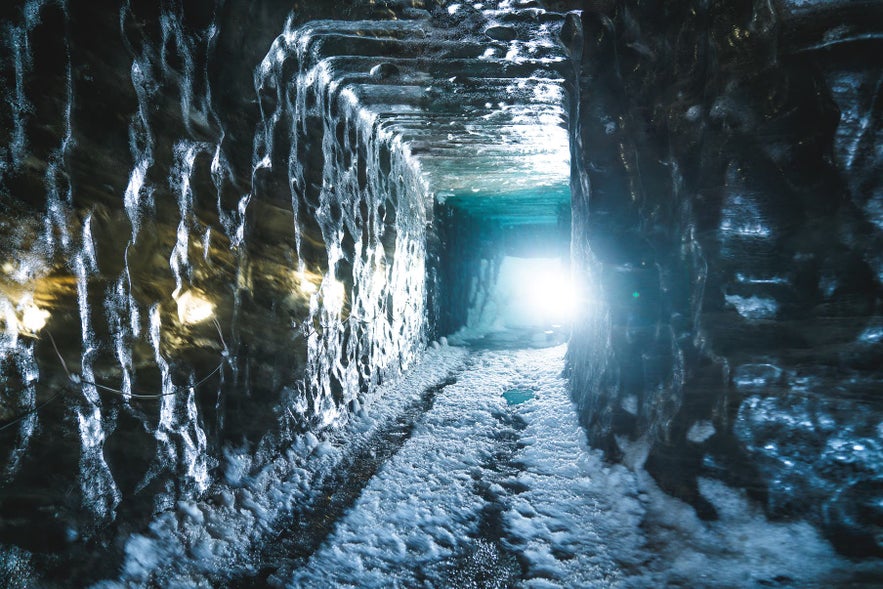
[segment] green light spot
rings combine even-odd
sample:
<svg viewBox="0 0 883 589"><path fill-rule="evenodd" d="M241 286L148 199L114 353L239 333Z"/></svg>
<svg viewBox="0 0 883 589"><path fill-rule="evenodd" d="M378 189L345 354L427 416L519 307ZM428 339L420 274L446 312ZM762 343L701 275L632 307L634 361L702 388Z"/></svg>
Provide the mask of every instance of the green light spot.
<svg viewBox="0 0 883 589"><path fill-rule="evenodd" d="M637 299L638 298L640 297L640 293L638 291L634 291L632 294L633 298Z"/></svg>

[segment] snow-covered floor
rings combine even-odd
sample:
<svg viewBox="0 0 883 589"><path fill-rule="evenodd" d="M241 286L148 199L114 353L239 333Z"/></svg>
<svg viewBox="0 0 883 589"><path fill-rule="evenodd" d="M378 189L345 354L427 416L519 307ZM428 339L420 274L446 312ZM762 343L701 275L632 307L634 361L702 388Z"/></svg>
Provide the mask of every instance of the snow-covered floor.
<svg viewBox="0 0 883 589"><path fill-rule="evenodd" d="M274 563L261 582L278 587L530 587L692 587L856 587L857 565L838 556L808 523L772 523L739 492L713 480L701 480L700 491L720 512L720 521L701 522L689 506L662 493L643 470L603 463L598 452L588 448L561 375L565 347L517 350L471 350L443 346L428 351L423 363L398 384L367 400L363 411L341 430L323 439L305 439L256 475L230 457L228 481L211 502L181 505L178 514L154 522L150 532L130 539L123 578L98 585L104 587L155 585L172 587L225 586L233 579L247 579L267 563L254 556L265 538L277 538L284 513L309 506L322 475L344 467L354 448L370 451L372 435L429 387L453 375L456 381L439 389L429 410L417 417L409 436L361 487L358 495L306 558ZM503 394L514 389L532 392L533 398L510 406Z"/></svg>

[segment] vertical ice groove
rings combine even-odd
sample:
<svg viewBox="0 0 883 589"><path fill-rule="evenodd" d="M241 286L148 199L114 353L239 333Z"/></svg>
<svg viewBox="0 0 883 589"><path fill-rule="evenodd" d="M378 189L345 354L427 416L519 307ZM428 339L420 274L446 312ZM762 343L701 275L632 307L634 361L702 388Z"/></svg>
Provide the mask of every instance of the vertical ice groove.
<svg viewBox="0 0 883 589"><path fill-rule="evenodd" d="M232 214L223 208L223 193L225 181L231 180L234 176L223 150L226 133L222 120L214 108L209 68L215 52L219 31L217 23L217 9L206 32L206 66L202 72L205 89L204 106L208 118L218 128L218 136L210 168L212 180L216 191L219 220L227 237L233 242L239 230L244 224L244 218L238 219L238 210ZM210 234L207 230L205 238L205 244L204 257L208 260L210 240ZM218 1L215 8L219 8L224 1Z"/></svg>
<svg viewBox="0 0 883 589"><path fill-rule="evenodd" d="M101 399L96 387L92 359L98 347L92 327L88 291L89 276L98 270L91 230L91 213L83 223L82 248L73 261L73 268L77 283L77 292L82 334L82 348L80 372L82 377L81 389L84 399L76 408L81 442L81 453L79 467L79 483L84 506L100 519L112 519L121 497L110 470L104 458L103 449L106 436L101 411Z"/></svg>
<svg viewBox="0 0 883 589"><path fill-rule="evenodd" d="M183 454L187 475L192 482L196 491L200 493L207 489L210 481L207 454L207 439L204 431L200 425L198 411L195 399L196 391L192 386L188 388L186 399L186 418L180 427L183 446Z"/></svg>
<svg viewBox="0 0 883 589"><path fill-rule="evenodd" d="M138 160L130 173L128 184L125 190L124 197L124 207L127 213L132 229L132 244L137 239L137 235L140 229L141 201L142 190L144 189L148 169L151 163L149 159L145 157Z"/></svg>
<svg viewBox="0 0 883 589"><path fill-rule="evenodd" d="M27 146L25 127L25 118L32 109L25 92L24 79L31 65L30 53L28 48L27 29L10 26L7 31L9 44L13 54L13 63L15 75L14 101L12 105L13 123L13 130L11 143L9 147L13 168L19 167L24 158Z"/></svg>
<svg viewBox="0 0 883 589"><path fill-rule="evenodd" d="M181 118L187 131L191 133L191 121L193 96L194 48L193 44L184 31L180 13L174 15L164 10L160 17L162 35L161 48L161 61L164 73L170 78L178 80L180 99ZM176 77L171 70L166 53L170 38L174 40L174 45L178 56L182 63L182 70Z"/></svg>
<svg viewBox="0 0 883 589"><path fill-rule="evenodd" d="M289 151L287 161L288 184L292 208L293 224L295 243L295 252L297 260L297 271L301 276L305 270L302 252L302 235L301 220L302 210L300 202L304 187L303 170L298 153L299 148L298 131L298 102L300 94L297 89L300 82L298 74L295 80L286 85L284 106L290 115L289 119L291 126L289 133L290 137ZM295 39L290 39L289 44L295 43Z"/></svg>
<svg viewBox="0 0 883 589"><path fill-rule="evenodd" d="M18 411L22 413L32 411L36 406L37 401L35 384L40 377L39 366L35 357L33 345L25 345L14 351L6 349L6 342L0 337L0 349L5 355L11 351L15 361L15 368L18 372L24 386L21 390L18 402ZM21 460L27 451L29 444L37 425L38 413L29 413L20 423L18 427L18 438L10 454L1 480L9 480L17 473Z"/></svg>
<svg viewBox="0 0 883 589"><path fill-rule="evenodd" d="M291 30L294 15L289 15L282 33L273 42L270 49L254 72L254 87L258 102L260 118L253 142L253 159L252 164L254 170L271 167L273 155L273 132L276 125L282 117L285 107L283 96L285 85L281 79L283 63L287 59L293 34ZM276 95L276 108L268 115L261 97L265 89L274 90Z"/></svg>
<svg viewBox="0 0 883 589"><path fill-rule="evenodd" d="M124 254L123 269L115 284L113 293L108 295L106 319L114 342L115 357L120 366L122 377L121 391L127 397L131 396L134 373L134 365L132 357L132 344L141 334L141 312L135 296L129 259L130 252L136 245L142 226L144 210L150 206L153 189L148 180L149 171L153 164L154 136L149 117L151 101L159 90L149 49L146 45L139 54L135 53L134 46L126 36L125 19L132 14L130 2L126 0L120 9L119 20L121 36L132 57L130 79L137 103L137 107L128 124L129 148L133 163L123 197L123 206L131 226L131 235Z"/></svg>
<svg viewBox="0 0 883 589"><path fill-rule="evenodd" d="M149 308L149 336L154 352L154 359L161 372L161 393L159 422L155 430L155 436L160 447L158 454L165 457L166 461L162 466L167 467L176 463L177 453L169 434L173 431L174 415L175 393L172 381L170 368L161 351L161 309L158 303Z"/></svg>
<svg viewBox="0 0 883 589"><path fill-rule="evenodd" d="M12 54L14 77L13 99L11 104L13 129L11 141L8 147L12 165L14 169L22 165L26 157L27 147L26 125L28 117L33 113L33 106L27 96L25 86L27 77L33 65L33 57L30 42L30 34L40 22L40 12L45 3L44 0L30 0L24 4L22 15L24 21L19 27L8 24L4 32Z"/></svg>
<svg viewBox="0 0 883 589"><path fill-rule="evenodd" d="M224 208L223 195L225 182L233 180L233 174L222 148L224 133L222 129L220 141L216 146L210 167L211 176L216 194L216 206L220 223L225 233L232 245L245 219L240 219L239 210L229 211Z"/></svg>
<svg viewBox="0 0 883 589"><path fill-rule="evenodd" d="M87 405L77 408L79 430L81 439L80 476L80 485L84 506L102 520L114 518L114 511L121 500L121 495L103 455L105 436L100 408L96 405Z"/></svg>
<svg viewBox="0 0 883 589"><path fill-rule="evenodd" d="M136 334L132 334L132 325L130 317L132 301L128 293L128 266L123 273L108 291L105 302L105 312L114 348L115 356L120 366L122 379L121 390L126 399L131 398L132 388L132 376L133 364L130 343Z"/></svg>
<svg viewBox="0 0 883 589"><path fill-rule="evenodd" d="M209 65L211 61L216 47L219 31L216 21L217 16L217 12L214 12L212 21L208 27L205 34L206 40L206 66L202 72L205 89L204 104L208 116L217 127L219 132L218 146L219 150L224 140L225 132L221 120L214 108L211 90L211 86L209 72Z"/></svg>
<svg viewBox="0 0 883 589"><path fill-rule="evenodd" d="M191 385L187 387L186 393L176 387L172 379L170 366L162 354L162 328L161 309L159 304L154 304L149 311L149 338L154 351L154 359L160 370L162 380L159 421L154 434L159 446L158 457L160 461L159 468L174 472L179 465L183 467L186 477L185 485L190 486L192 491L201 492L208 487L209 479L206 435L199 423L198 409L195 400L195 390L192 385L193 375L190 376Z"/></svg>
<svg viewBox="0 0 883 589"><path fill-rule="evenodd" d="M64 40L65 52L65 99L63 117L64 127L59 146L50 154L45 175L47 214L45 218L45 232L43 239L49 249L53 249L55 232L59 234L63 252L70 252L72 237L70 233L68 220L73 197L72 188L66 166L66 155L74 143L71 116L73 101L72 65L70 50L70 41L66 31ZM66 3L58 2L66 18L68 18Z"/></svg>
<svg viewBox="0 0 883 589"><path fill-rule="evenodd" d="M169 177L170 188L176 193L180 215L180 219L176 234L176 244L173 249L170 259L170 264L176 283L176 289L180 290L183 286L184 280L190 281L192 277L192 268L189 257L190 234L197 229L198 222L194 213L192 185L191 181L197 156L201 153L211 153L216 150L216 146L208 143L183 140L176 143L173 150L174 154L174 162Z"/></svg>

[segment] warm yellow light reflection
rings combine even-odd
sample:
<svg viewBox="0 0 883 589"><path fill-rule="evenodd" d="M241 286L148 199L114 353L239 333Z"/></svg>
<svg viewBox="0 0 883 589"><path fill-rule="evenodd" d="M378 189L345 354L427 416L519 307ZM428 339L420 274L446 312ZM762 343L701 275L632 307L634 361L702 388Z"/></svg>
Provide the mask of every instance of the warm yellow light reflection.
<svg viewBox="0 0 883 589"><path fill-rule="evenodd" d="M312 282L305 272L302 271L297 273L296 272L296 276L301 293L302 292L305 294L310 295L314 294L318 291L318 287L316 283Z"/></svg>
<svg viewBox="0 0 883 589"><path fill-rule="evenodd" d="M172 296L177 304L177 310L179 321L186 325L195 324L203 321L213 316L215 305L207 299L191 290L180 292L180 289L176 289Z"/></svg>
<svg viewBox="0 0 883 589"><path fill-rule="evenodd" d="M24 306L21 312L20 324L22 329L28 333L35 334L44 328L50 316L49 312L31 303Z"/></svg>
<svg viewBox="0 0 883 589"><path fill-rule="evenodd" d="M345 297L345 285L342 283L332 278L327 278L323 284L323 298L326 308L333 309L339 312L342 310Z"/></svg>

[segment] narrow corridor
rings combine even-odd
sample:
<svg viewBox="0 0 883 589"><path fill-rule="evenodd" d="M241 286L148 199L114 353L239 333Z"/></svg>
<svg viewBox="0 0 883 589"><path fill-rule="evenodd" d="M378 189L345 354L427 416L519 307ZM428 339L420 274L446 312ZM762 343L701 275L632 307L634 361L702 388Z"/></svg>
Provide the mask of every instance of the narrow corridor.
<svg viewBox="0 0 883 589"><path fill-rule="evenodd" d="M409 376L427 379L428 364L448 365L450 372L422 398L425 411L404 429L401 418L391 419L392 426L373 423L371 433L360 446L359 456L326 486L310 514L279 532L258 564L259 573L245 571L232 586L323 587L731 587L742 586L795 587L844 586L859 573L835 554L807 523L771 523L737 491L711 480L702 480L700 489L722 514L719 522L701 522L687 505L662 493L641 468L641 443L629 446L630 467L604 464L599 452L588 449L562 376L565 347L512 350L466 349L439 345ZM335 451L324 441L311 451L313 460L321 461ZM415 383L407 380L384 397L408 395L403 389ZM371 456L384 460L365 473ZM336 495L351 501L334 509ZM317 526L324 516L334 519ZM312 546L307 553L295 547Z"/></svg>

